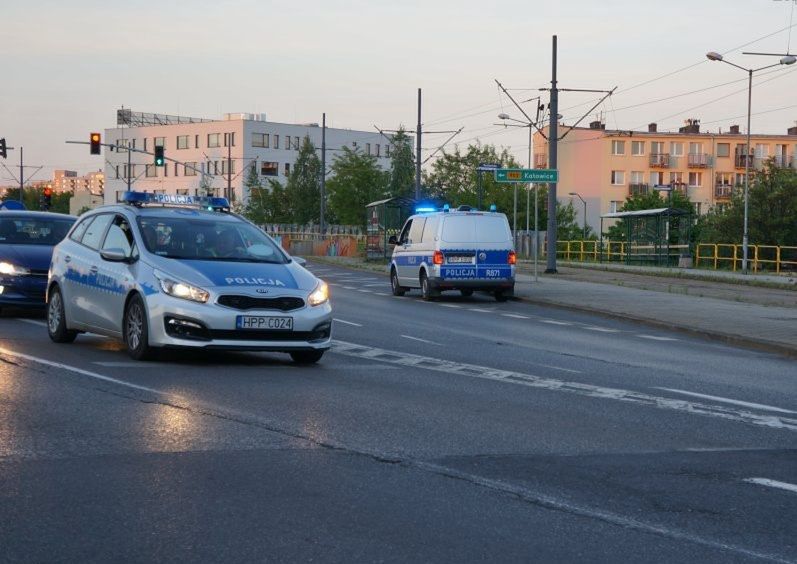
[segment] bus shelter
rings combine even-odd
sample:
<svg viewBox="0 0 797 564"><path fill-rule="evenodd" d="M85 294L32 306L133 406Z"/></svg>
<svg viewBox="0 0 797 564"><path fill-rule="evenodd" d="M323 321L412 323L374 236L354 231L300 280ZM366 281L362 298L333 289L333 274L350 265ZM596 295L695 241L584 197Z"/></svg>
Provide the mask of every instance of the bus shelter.
<svg viewBox="0 0 797 564"><path fill-rule="evenodd" d="M393 250L389 248L388 241L391 235L398 235L404 223L414 212L415 200L407 197L395 197L373 202L366 206L366 259L380 259L387 258Z"/></svg>
<svg viewBox="0 0 797 564"><path fill-rule="evenodd" d="M601 233L604 234L604 220L619 222L622 233L622 241L601 239L601 261L619 261L629 264L660 266L691 266L686 259L691 258L690 245L693 222L692 212L676 208L658 208L654 209L609 213L601 216Z"/></svg>

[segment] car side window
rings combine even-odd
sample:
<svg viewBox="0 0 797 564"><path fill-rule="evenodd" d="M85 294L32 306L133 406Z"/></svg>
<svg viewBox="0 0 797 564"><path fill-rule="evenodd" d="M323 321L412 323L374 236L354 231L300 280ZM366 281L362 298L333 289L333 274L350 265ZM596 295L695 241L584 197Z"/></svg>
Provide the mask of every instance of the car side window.
<svg viewBox="0 0 797 564"><path fill-rule="evenodd" d="M102 241L108 226L115 217L111 214L103 214L95 217L94 221L91 222L81 240L82 244L94 250L99 250Z"/></svg>
<svg viewBox="0 0 797 564"><path fill-rule="evenodd" d="M93 221L94 217L88 217L79 221L77 225L70 235L70 239L77 242L80 242L86 230L91 222Z"/></svg>
<svg viewBox="0 0 797 564"><path fill-rule="evenodd" d="M424 226L426 222L426 218L416 218L413 222L410 230L409 237L409 242L413 244L421 243L422 239L422 235L424 230Z"/></svg>
<svg viewBox="0 0 797 564"><path fill-rule="evenodd" d="M426 220L426 223L423 231L422 240L423 243L433 243L437 234L437 230L439 222L439 217L431 217Z"/></svg>
<svg viewBox="0 0 797 564"><path fill-rule="evenodd" d="M121 249L129 257L134 254L135 243L129 222L122 216L116 214L108 230L102 248L103 250L114 249Z"/></svg>
<svg viewBox="0 0 797 564"><path fill-rule="evenodd" d="M413 221L411 218L407 222L401 232L399 239L399 244L403 245L407 243L409 238L409 234Z"/></svg>

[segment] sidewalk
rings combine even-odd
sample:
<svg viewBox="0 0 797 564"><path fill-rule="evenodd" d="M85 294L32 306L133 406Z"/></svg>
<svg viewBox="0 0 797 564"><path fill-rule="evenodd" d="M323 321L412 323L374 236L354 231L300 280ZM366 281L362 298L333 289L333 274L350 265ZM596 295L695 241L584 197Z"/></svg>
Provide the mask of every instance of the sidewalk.
<svg viewBox="0 0 797 564"><path fill-rule="evenodd" d="M754 286L746 284L666 276L662 273L641 273L636 270L609 271L557 265L558 274L544 275L542 264L538 283L525 267L520 269L516 281L516 297L525 302L599 314L643 323L797 357L797 290ZM385 273L385 266L356 259L312 257L321 262Z"/></svg>

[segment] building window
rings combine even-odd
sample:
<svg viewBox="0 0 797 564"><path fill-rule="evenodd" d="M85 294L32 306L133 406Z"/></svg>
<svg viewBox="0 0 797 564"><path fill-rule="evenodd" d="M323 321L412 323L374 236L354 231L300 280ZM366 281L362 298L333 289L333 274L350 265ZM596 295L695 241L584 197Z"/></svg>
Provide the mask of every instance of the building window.
<svg viewBox="0 0 797 564"><path fill-rule="evenodd" d="M124 139L117 139L116 142L116 152L119 153L126 153L129 141L130 140Z"/></svg>
<svg viewBox="0 0 797 564"><path fill-rule="evenodd" d="M371 144L369 143L367 143L365 144L366 148L366 153L367 155L371 155Z"/></svg>
<svg viewBox="0 0 797 564"><path fill-rule="evenodd" d="M702 210L702 203L700 202L694 202L693 204L696 215L700 215Z"/></svg>
<svg viewBox="0 0 797 564"><path fill-rule="evenodd" d="M145 138L143 138L143 150L145 151L149 150L147 148L148 144L148 140L145 136Z"/></svg>
<svg viewBox="0 0 797 564"><path fill-rule="evenodd" d="M195 135L195 143L194 145L196 149L200 148L199 139L199 134Z"/></svg>
<svg viewBox="0 0 797 564"><path fill-rule="evenodd" d="M184 189L176 189L176 194L179 195L187 195L189 194L189 190L186 188L182 188Z"/></svg>
<svg viewBox="0 0 797 564"><path fill-rule="evenodd" d="M358 145L357 141L353 141L352 144L353 149L356 150L358 149Z"/></svg>
<svg viewBox="0 0 797 564"><path fill-rule="evenodd" d="M285 148L286 150L290 150L292 147L292 141L290 136L285 136Z"/></svg>
<svg viewBox="0 0 797 564"><path fill-rule="evenodd" d="M174 163L174 175L175 177L179 176L178 171L178 163Z"/></svg>
<svg viewBox="0 0 797 564"><path fill-rule="evenodd" d="M290 163L285 163L284 166L284 174L285 176L289 176L290 172Z"/></svg>
<svg viewBox="0 0 797 564"><path fill-rule="evenodd" d="M653 141L655 142L651 142L651 154L663 154L664 152L664 142L657 142Z"/></svg>
<svg viewBox="0 0 797 564"><path fill-rule="evenodd" d="M207 144L208 148L213 148L220 147L220 133L212 133L207 136L208 140Z"/></svg>
<svg viewBox="0 0 797 564"><path fill-rule="evenodd" d="M621 141L613 140L611 147L611 155L625 155L625 141Z"/></svg>
<svg viewBox="0 0 797 564"><path fill-rule="evenodd" d="M611 185L624 185L624 171L611 171Z"/></svg>
<svg viewBox="0 0 797 564"><path fill-rule="evenodd" d="M221 174L224 175L231 174L235 174L235 160L222 160L221 163Z"/></svg>
<svg viewBox="0 0 797 564"><path fill-rule="evenodd" d="M380 144L375 144L375 155L376 157L380 157Z"/></svg>
<svg viewBox="0 0 797 564"><path fill-rule="evenodd" d="M643 184L644 182L644 172L640 171L632 171L630 174L630 183L633 184Z"/></svg>
<svg viewBox="0 0 797 564"><path fill-rule="evenodd" d="M730 143L718 143L717 146L717 154L716 152L717 157L730 157Z"/></svg>
<svg viewBox="0 0 797 564"><path fill-rule="evenodd" d="M688 185L691 187L698 187L702 186L702 172L690 172L688 178Z"/></svg>
<svg viewBox="0 0 797 564"><path fill-rule="evenodd" d="M664 184L664 173L660 171L654 171L650 173L650 182L651 186L655 186Z"/></svg>
<svg viewBox="0 0 797 564"><path fill-rule="evenodd" d="M725 172L721 172L716 174L716 184L723 186L729 186L733 185L733 181L734 177L733 173Z"/></svg>
<svg viewBox="0 0 797 564"><path fill-rule="evenodd" d="M632 149L632 155L637 156L643 156L645 153L645 141L632 141L631 145Z"/></svg>
<svg viewBox="0 0 797 564"><path fill-rule="evenodd" d="M176 145L178 150L183 149L188 149L189 147L189 136L187 135L183 135L181 136L177 136Z"/></svg>
<svg viewBox="0 0 797 564"><path fill-rule="evenodd" d="M671 142L670 147L670 154L674 156L683 156L683 143L681 142Z"/></svg>
<svg viewBox="0 0 797 564"><path fill-rule="evenodd" d="M391 146L389 145L385 145L385 155L388 159L391 155Z"/></svg>
<svg viewBox="0 0 797 564"><path fill-rule="evenodd" d="M280 139L279 135L274 134L276 135L273 136L274 144L274 149L279 149L279 143Z"/></svg>
<svg viewBox="0 0 797 564"><path fill-rule="evenodd" d="M743 173L736 173L735 178L735 185L736 185L740 186L744 184L745 180L745 174Z"/></svg>
<svg viewBox="0 0 797 564"><path fill-rule="evenodd" d="M235 135L234 131L229 133L225 133L224 136L224 146L227 147L234 147L235 145Z"/></svg>
<svg viewBox="0 0 797 564"><path fill-rule="evenodd" d="M274 162L265 162L265 161L261 163L261 175L266 176L278 176L278 163Z"/></svg>
<svg viewBox="0 0 797 564"><path fill-rule="evenodd" d="M683 173L681 172L670 172L669 176L670 184L674 185L679 184L683 184Z"/></svg>
<svg viewBox="0 0 797 564"><path fill-rule="evenodd" d="M768 157L769 153L769 145L759 143L755 145L755 158L760 159L764 159Z"/></svg>
<svg viewBox="0 0 797 564"><path fill-rule="evenodd" d="M689 145L689 153L694 155L703 153L703 144L698 142L690 142Z"/></svg>
<svg viewBox="0 0 797 564"><path fill-rule="evenodd" d="M295 150L299 150L300 148L300 139L297 135L295 138L294 136L294 148Z"/></svg>
<svg viewBox="0 0 797 564"><path fill-rule="evenodd" d="M196 170L197 164L196 162L187 162L186 164L185 162L184 172L184 176L196 176L197 174ZM189 168L192 167L194 168Z"/></svg>
<svg viewBox="0 0 797 564"><path fill-rule="evenodd" d="M259 133L252 133L252 147L269 148L269 134Z"/></svg>
<svg viewBox="0 0 797 564"><path fill-rule="evenodd" d="M120 179L120 176L119 167L117 164L115 167L115 177L116 179Z"/></svg>
<svg viewBox="0 0 797 564"><path fill-rule="evenodd" d="M155 138L154 139L154 146L157 147L166 147L165 138L166 137L157 137Z"/></svg>
<svg viewBox="0 0 797 564"><path fill-rule="evenodd" d="M610 201L609 204L609 213L616 213L622 208L623 202L621 201Z"/></svg>

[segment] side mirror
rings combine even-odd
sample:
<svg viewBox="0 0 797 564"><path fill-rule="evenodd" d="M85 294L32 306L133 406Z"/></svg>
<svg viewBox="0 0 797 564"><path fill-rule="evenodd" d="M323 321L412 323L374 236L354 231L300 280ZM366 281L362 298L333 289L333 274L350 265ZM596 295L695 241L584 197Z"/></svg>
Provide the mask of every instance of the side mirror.
<svg viewBox="0 0 797 564"><path fill-rule="evenodd" d="M291 258L298 264L303 267L306 265L306 260L303 258L294 256L294 257Z"/></svg>
<svg viewBox="0 0 797 564"><path fill-rule="evenodd" d="M398 240L396 235L392 235L389 237L388 244L392 245L396 245L398 244Z"/></svg>
<svg viewBox="0 0 797 564"><path fill-rule="evenodd" d="M132 262L132 260L122 249L116 248L112 248L108 249L100 250L101 257L105 260L111 262Z"/></svg>

